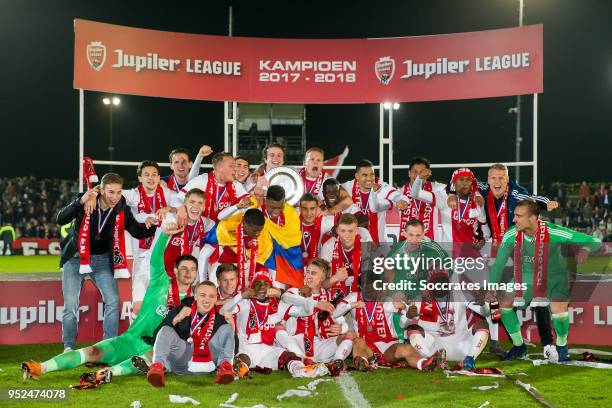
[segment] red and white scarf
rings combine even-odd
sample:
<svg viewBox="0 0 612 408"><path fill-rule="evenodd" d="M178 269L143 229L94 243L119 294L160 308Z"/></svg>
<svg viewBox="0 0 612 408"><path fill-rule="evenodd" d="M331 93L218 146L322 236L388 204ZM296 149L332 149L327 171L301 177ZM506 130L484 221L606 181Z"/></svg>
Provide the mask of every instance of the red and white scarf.
<svg viewBox="0 0 612 408"><path fill-rule="evenodd" d="M434 239L433 212L435 205L435 195L432 194L434 201L430 204L423 201L412 198L411 191L411 186L408 182L403 189L403 194L409 198L408 203L408 207L404 210L400 212L400 231L404 231L405 226L408 221L415 219L421 220L425 226L424 235L433 240ZM433 192L432 183L428 181L423 183L422 188L424 191ZM399 240L402 241L407 239L400 234Z"/></svg>
<svg viewBox="0 0 612 408"><path fill-rule="evenodd" d="M93 183L98 183L98 177L96 173L95 168L93 164L93 160L89 157L83 157L83 182L86 183L88 190L92 188Z"/></svg>
<svg viewBox="0 0 612 408"><path fill-rule="evenodd" d="M496 209L495 198L491 189L488 193L486 205L490 221L491 221L492 237L493 244L495 247L499 245L503 236L508 228L508 213L507 209L508 185L507 186L499 210Z"/></svg>
<svg viewBox="0 0 612 408"><path fill-rule="evenodd" d="M542 306L548 304L547 297L548 254L550 237L547 225L544 221L538 220L538 227L535 238L535 243L532 239L531 245L534 245L533 256L533 272L532 295L532 306ZM526 243L522 232L517 232L515 240L514 259L514 283L523 284L523 258L525 254L525 247ZM515 304L521 306L525 304L522 290L517 289L515 293Z"/></svg>
<svg viewBox="0 0 612 408"><path fill-rule="evenodd" d="M167 188L178 193L180 192L181 188L179 184L175 174L173 173L169 176L167 184Z"/></svg>
<svg viewBox="0 0 612 408"><path fill-rule="evenodd" d="M214 172L212 171L208 173L207 184L205 188L206 196L206 201L203 215L208 218L214 221L218 221L218 213L226 207L236 203L236 193L232 182L226 182L224 186L220 186L215 179ZM228 199L223 200L227 194Z"/></svg>
<svg viewBox="0 0 612 408"><path fill-rule="evenodd" d="M378 244L380 239L379 235L378 226L378 213L370 209L369 200L369 196L372 192L372 188L368 193L368 202L364 203L362 201L362 197L361 192L358 185L358 182L355 178L352 190L352 200L358 207L363 214L368 217L369 221L369 229L372 239L374 243ZM375 183L378 184L379 183L379 179L375 177Z"/></svg>
<svg viewBox="0 0 612 408"><path fill-rule="evenodd" d="M189 234L189 230L186 226L183 231L173 235L170 239L164 253L164 263L166 272L169 277L174 276L174 268L176 259L183 255L192 254L194 247L205 237L204 223L200 217L193 226L191 234Z"/></svg>
<svg viewBox="0 0 612 408"><path fill-rule="evenodd" d="M304 226L302 219L301 221L302 241L301 246L302 252L303 264L306 265L310 260L319 256L319 242L321 238L321 227L323 216L317 216L312 226Z"/></svg>
<svg viewBox="0 0 612 408"><path fill-rule="evenodd" d="M334 233L334 229L331 229L328 231L322 236L321 241L321 246L324 245L330 238L338 236ZM337 225L340 217L343 213L337 213L333 216L334 218L333 225Z"/></svg>
<svg viewBox="0 0 612 408"><path fill-rule="evenodd" d="M321 173L313 182L311 188L306 191L314 195L315 197L320 193L324 179L325 173L321 172ZM305 187L307 184L307 177L306 173L305 168L302 168L299 173L301 178L304 183Z"/></svg>
<svg viewBox="0 0 612 408"><path fill-rule="evenodd" d="M251 299L248 320L246 330L247 339L248 339L250 343L261 343L269 345L273 345L275 336L275 327L267 324L268 317L272 315L278 311L278 303L275 298L270 300L266 303L261 303L254 299Z"/></svg>
<svg viewBox="0 0 612 408"><path fill-rule="evenodd" d="M122 208L116 215L113 228L113 268L116 275L126 274L129 275L125 253L125 239L124 235L125 221L124 209ZM79 232L78 249L79 250L80 262L79 272L82 274L91 273L92 269L90 265L91 219L91 215L85 214L82 220ZM98 212L98 226L97 224L98 235L103 230L105 225L111 218L115 208L109 209L103 220L99 200L97 210Z"/></svg>
<svg viewBox="0 0 612 408"><path fill-rule="evenodd" d="M352 261L353 279L350 290L352 292L357 292L358 290L360 266L361 266L361 244L360 235L356 234L352 255ZM340 268L345 266L344 256L339 255L341 251L343 251L339 236L334 244L332 255L332 268L331 273L333 277ZM347 289L345 281L341 282L337 282L330 288L331 292L331 298L335 299L340 296L343 297L347 295L349 291Z"/></svg>
<svg viewBox="0 0 612 408"><path fill-rule="evenodd" d="M319 309L315 308L314 313L308 316L298 318L297 321L296 334L303 334L304 348L306 356L312 358L315 352L314 347L316 335L323 340L331 337L329 330L334 323L334 322L330 314L324 321L318 320ZM329 301L329 297L327 291L324 289L320 289L319 292L318 297L312 297L317 301Z"/></svg>
<svg viewBox="0 0 612 408"><path fill-rule="evenodd" d="M245 270L245 265L247 261L247 253L246 242L244 234L244 229L241 221L237 228L237 247L236 251L237 255L238 271L238 285L237 290L240 291L250 286L255 274L258 251L258 243L256 239L251 239L251 252L248 271ZM247 275L248 277L248 283L247 280Z"/></svg>
<svg viewBox="0 0 612 408"><path fill-rule="evenodd" d="M193 343L193 351L192 358L188 365L189 372L210 372L214 371L216 367L212 359L212 355L210 351L209 343L212 337L216 315L213 307L206 315L199 318L197 310L197 303L194 298L191 310L191 323L190 332Z"/></svg>
<svg viewBox="0 0 612 408"><path fill-rule="evenodd" d="M171 309L173 307L179 306L181 302L180 294L178 284L177 278L173 275L170 279L171 279L170 284L168 289L167 304L167 309ZM191 296L192 292L192 286L190 285L186 294L185 297ZM195 305L195 299L194 302Z"/></svg>
<svg viewBox="0 0 612 408"><path fill-rule="evenodd" d="M158 185L154 193L153 200L153 208L142 184L138 186L139 201L137 208L138 213L153 214L158 210L167 206L164 192L162 186ZM150 238L139 240L139 249L150 249L153 241L153 237Z"/></svg>

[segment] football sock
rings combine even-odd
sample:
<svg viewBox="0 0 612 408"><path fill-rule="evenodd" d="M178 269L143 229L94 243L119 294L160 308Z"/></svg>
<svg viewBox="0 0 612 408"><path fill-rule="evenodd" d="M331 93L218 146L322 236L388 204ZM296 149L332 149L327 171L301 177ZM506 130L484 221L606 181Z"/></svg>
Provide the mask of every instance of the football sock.
<svg viewBox="0 0 612 408"><path fill-rule="evenodd" d="M477 330L473 336L471 348L469 355L476 359L481 353L486 346L489 333L487 330L482 330Z"/></svg>
<svg viewBox="0 0 612 408"><path fill-rule="evenodd" d="M350 353L351 352L353 343L352 340L348 340L344 339L338 346L334 355L334 359L336 360L341 359L339 360L344 360Z"/></svg>
<svg viewBox="0 0 612 408"><path fill-rule="evenodd" d="M87 348L82 348L78 350L73 350L63 353L52 358L42 363L41 364L43 373L53 372L54 371L67 369L76 367L83 364L87 361Z"/></svg>
<svg viewBox="0 0 612 408"><path fill-rule="evenodd" d="M521 346L523 343L523 341L520 328L520 324L517 316L515 312L512 308L500 308L501 318L504 325L512 341L514 346Z"/></svg>
<svg viewBox="0 0 612 408"><path fill-rule="evenodd" d="M422 370L423 369L422 364L423 366L423 363L427 361L427 358L423 358L419 360L418 360L417 364L417 368L418 370Z"/></svg>
<svg viewBox="0 0 612 408"><path fill-rule="evenodd" d="M567 341L568 335L570 322L569 321L569 315L568 311L563 313L552 314L553 323L556 334L556 346L567 346Z"/></svg>

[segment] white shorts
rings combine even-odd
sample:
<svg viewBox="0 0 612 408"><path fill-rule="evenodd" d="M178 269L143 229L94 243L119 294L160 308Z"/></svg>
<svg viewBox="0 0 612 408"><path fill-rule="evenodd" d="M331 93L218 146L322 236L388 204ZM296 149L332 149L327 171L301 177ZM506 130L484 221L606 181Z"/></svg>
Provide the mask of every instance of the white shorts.
<svg viewBox="0 0 612 408"><path fill-rule="evenodd" d="M206 280L210 280L218 286L216 274L216 269L220 263L216 262L212 264L208 263L209 258L215 250L213 246L206 244L200 251L197 257L198 259L198 273L199 281L202 282Z"/></svg>
<svg viewBox="0 0 612 408"><path fill-rule="evenodd" d="M444 348L446 352L446 356L449 361L462 361L470 353L473 341L473 334L469 331L463 333L445 337L436 336L432 336L429 332L425 332L424 345L433 353L442 348Z"/></svg>
<svg viewBox="0 0 612 408"><path fill-rule="evenodd" d="M329 362L333 360L335 353L338 347L337 342L337 337L331 337L326 339L322 339L316 336L315 335L314 342L314 354L312 360L316 362ZM304 334L300 334L292 336L296 341L299 346L302 355L305 355L304 342Z"/></svg>
<svg viewBox="0 0 612 408"><path fill-rule="evenodd" d="M250 368L257 366L269 368L273 370L278 370L278 361L280 357L286 350L280 347L260 343L254 344L241 341L240 342L238 354L246 354L250 359Z"/></svg>
<svg viewBox="0 0 612 408"><path fill-rule="evenodd" d="M150 257L151 251L146 251L133 259L132 282L132 302L141 302L143 299L150 280Z"/></svg>
<svg viewBox="0 0 612 408"><path fill-rule="evenodd" d="M380 351L383 355L392 345L397 344L400 342L396 340L389 342L376 342L374 343L375 345Z"/></svg>

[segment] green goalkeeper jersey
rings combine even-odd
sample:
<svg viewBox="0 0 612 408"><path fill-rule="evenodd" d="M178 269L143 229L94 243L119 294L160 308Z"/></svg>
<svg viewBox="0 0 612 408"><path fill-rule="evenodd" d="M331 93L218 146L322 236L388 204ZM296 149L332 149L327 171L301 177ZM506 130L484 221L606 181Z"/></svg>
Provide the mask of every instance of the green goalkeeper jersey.
<svg viewBox="0 0 612 408"><path fill-rule="evenodd" d="M131 365L131 356L143 356L153 347L142 339L143 336L152 337L155 330L159 326L166 314L167 300L170 280L166 273L164 263L164 253L169 237L162 234L157 240L151 255L150 282L147 288L140 311L137 317L127 330L119 336L98 342L94 345L102 350L104 362L112 366L120 364L124 367L120 370L123 375L136 373L137 369ZM180 298L184 298L185 294L179 294Z"/></svg>
<svg viewBox="0 0 612 408"><path fill-rule="evenodd" d="M166 309L170 280L165 270L164 261L164 254L169 237L161 233L152 251L150 262L150 281L143 300L140 311L137 317L122 335L129 335L138 339L143 336L152 336L155 330L166 315Z"/></svg>
<svg viewBox="0 0 612 408"><path fill-rule="evenodd" d="M549 234L548 257L548 295L558 295L566 298L569 290L567 269L562 254L562 244L570 244L576 247L585 247L590 253L595 252L601 247L601 241L591 236L566 228L557 225L547 221L546 224ZM499 283L505 266L509 258L513 257L517 232L513 225L504 235L501 243L489 277L490 282ZM527 284L528 289L525 298L529 300L532 289L534 265L534 254L535 244L534 239L524 234L525 245L523 245L522 264L523 282Z"/></svg>
<svg viewBox="0 0 612 408"><path fill-rule="evenodd" d="M452 266L452 260L444 249L437 243L427 238L423 238L420 245L415 251L407 252L407 241L402 241L395 244L387 254L387 258L396 258L399 254L400 264L396 263L393 271L394 275L392 281L396 283L404 282L414 282L413 286L413 290L406 289L398 292L404 293L408 299L420 298L419 282L428 280L428 273L432 271L444 271L448 272L449 276L453 273Z"/></svg>

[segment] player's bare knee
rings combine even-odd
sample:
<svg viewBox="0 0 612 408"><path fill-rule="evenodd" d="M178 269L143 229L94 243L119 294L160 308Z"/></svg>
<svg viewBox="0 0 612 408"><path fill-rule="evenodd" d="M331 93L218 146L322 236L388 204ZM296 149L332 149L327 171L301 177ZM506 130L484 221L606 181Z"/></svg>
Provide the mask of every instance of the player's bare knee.
<svg viewBox="0 0 612 408"><path fill-rule="evenodd" d="M102 356L102 352L100 348L95 346L89 346L91 347L87 347L87 356L88 362L99 362Z"/></svg>
<svg viewBox="0 0 612 408"><path fill-rule="evenodd" d="M278 323L275 327L275 332L284 331L285 331L285 327L282 323Z"/></svg>
<svg viewBox="0 0 612 408"><path fill-rule="evenodd" d="M360 337L355 336L352 340L353 342L354 347L365 346L366 344L364 339Z"/></svg>
<svg viewBox="0 0 612 408"><path fill-rule="evenodd" d="M476 334L477 331L486 331L488 335L489 329L488 324L489 323L484 320L479 320L473 325L472 330L472 334Z"/></svg>
<svg viewBox="0 0 612 408"><path fill-rule="evenodd" d="M396 350L395 349L395 354L397 358L402 358L406 360L410 357L415 355L419 355L419 354L411 345L407 344L398 344Z"/></svg>
<svg viewBox="0 0 612 408"><path fill-rule="evenodd" d="M497 295L498 302L501 308L513 308L514 296L514 292L499 291Z"/></svg>
<svg viewBox="0 0 612 408"><path fill-rule="evenodd" d="M568 309L569 303L565 301L556 301L552 300L550 304L550 310L552 314L556 314L568 312Z"/></svg>
<svg viewBox="0 0 612 408"><path fill-rule="evenodd" d="M354 341L357 337L355 332L351 330L344 334L339 337L341 337L341 341L345 340L349 340Z"/></svg>

